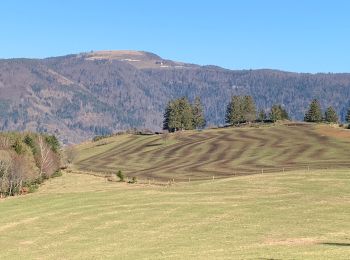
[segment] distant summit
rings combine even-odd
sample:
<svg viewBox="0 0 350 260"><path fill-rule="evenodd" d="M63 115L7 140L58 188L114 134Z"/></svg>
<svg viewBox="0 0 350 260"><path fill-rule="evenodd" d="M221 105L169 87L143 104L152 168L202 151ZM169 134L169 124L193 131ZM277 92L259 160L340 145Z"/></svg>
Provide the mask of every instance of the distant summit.
<svg viewBox="0 0 350 260"><path fill-rule="evenodd" d="M310 100L318 98L324 108L332 105L343 120L345 117L346 111L350 104L350 74L311 74L293 73L274 70L240 70L234 71L214 66L202 66L164 59L156 54L142 51L110 51L106 50L42 59L0 59L0 131L13 130L55 133L64 143L77 142L95 136L132 128L144 128L157 131L161 130L164 110L168 101L178 97L185 96L192 100L197 96L201 98L208 125L224 125L225 109L232 95L250 95L254 97L258 109L268 109L274 104L281 104L293 119L302 120Z"/></svg>
<svg viewBox="0 0 350 260"><path fill-rule="evenodd" d="M95 51L88 53L83 53L82 56L89 60L114 60L126 62L139 69L152 68L179 68L188 67L186 68L195 67L199 67L181 62L170 61L172 60L166 60L157 55L153 53L143 51L121 50L111 50L109 51Z"/></svg>

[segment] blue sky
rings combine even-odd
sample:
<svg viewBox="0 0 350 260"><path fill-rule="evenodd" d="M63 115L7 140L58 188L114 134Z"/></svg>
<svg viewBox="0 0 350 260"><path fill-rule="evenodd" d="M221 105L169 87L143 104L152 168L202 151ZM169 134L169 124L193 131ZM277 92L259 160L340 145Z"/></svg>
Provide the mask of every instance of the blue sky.
<svg viewBox="0 0 350 260"><path fill-rule="evenodd" d="M269 68L301 72L350 72L350 1L277 0L203 1L129 0L122 1L86 0L37 0L27 1L12 0L0 2L0 58L25 57L41 58L95 50L118 49L144 50L156 53L164 58L201 64L213 64L232 69L248 69Z"/></svg>

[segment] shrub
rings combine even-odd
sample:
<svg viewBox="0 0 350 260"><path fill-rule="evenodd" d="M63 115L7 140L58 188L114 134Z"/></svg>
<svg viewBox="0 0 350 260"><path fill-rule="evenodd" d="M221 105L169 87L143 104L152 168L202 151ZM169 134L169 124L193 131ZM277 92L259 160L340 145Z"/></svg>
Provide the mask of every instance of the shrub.
<svg viewBox="0 0 350 260"><path fill-rule="evenodd" d="M34 139L31 135L27 134L24 139L23 141L32 151L33 155L36 155L38 151L37 150L36 144Z"/></svg>
<svg viewBox="0 0 350 260"><path fill-rule="evenodd" d="M119 170L116 174L116 175L119 179L120 182L124 182L125 177L121 170Z"/></svg>
<svg viewBox="0 0 350 260"><path fill-rule="evenodd" d="M128 182L132 184L137 183L137 178L135 176L131 178L133 179Z"/></svg>
<svg viewBox="0 0 350 260"><path fill-rule="evenodd" d="M45 138L46 143L50 146L51 150L56 153L58 152L60 148L60 144L58 140L55 135L51 135L46 137Z"/></svg>
<svg viewBox="0 0 350 260"><path fill-rule="evenodd" d="M24 148L22 143L20 139L18 138L17 138L12 146L12 147L17 154L19 155L23 153L24 152Z"/></svg>
<svg viewBox="0 0 350 260"><path fill-rule="evenodd" d="M62 171L58 170L54 172L51 176L53 178L57 177L61 177L62 175Z"/></svg>

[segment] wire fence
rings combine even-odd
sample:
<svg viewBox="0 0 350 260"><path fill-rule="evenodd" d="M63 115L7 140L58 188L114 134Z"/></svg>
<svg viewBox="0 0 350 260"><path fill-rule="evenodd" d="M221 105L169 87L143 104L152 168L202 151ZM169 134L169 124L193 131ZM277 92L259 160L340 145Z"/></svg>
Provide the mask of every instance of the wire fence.
<svg viewBox="0 0 350 260"><path fill-rule="evenodd" d="M231 169L231 171L207 171L194 173L190 175L191 171L181 173L172 175L167 173L168 177L155 175L152 178L152 174L148 174L149 177L139 176L134 172L125 178L125 182L132 182L132 176L137 177L137 183L141 184L156 185L172 185L176 183L180 183L196 181L214 180L233 177L263 174L298 172L305 173L318 170L349 170L350 174L350 162L345 162L331 163L323 162L325 163L313 164L301 163L296 165L272 166L265 166L249 168L243 168ZM93 176L105 178L105 181L118 181L115 172L105 172L87 171L89 170L81 171L73 170L72 173L93 175Z"/></svg>

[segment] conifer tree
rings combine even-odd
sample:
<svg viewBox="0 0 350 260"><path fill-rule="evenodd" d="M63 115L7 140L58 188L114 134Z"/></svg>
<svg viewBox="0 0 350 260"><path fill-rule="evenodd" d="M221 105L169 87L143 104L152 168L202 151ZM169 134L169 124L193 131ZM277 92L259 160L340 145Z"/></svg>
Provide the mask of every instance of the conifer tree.
<svg viewBox="0 0 350 260"><path fill-rule="evenodd" d="M197 129L199 128L203 128L205 126L206 122L206 120L205 120L202 106L201 101L199 97L196 97L194 103L192 107L193 119L193 127Z"/></svg>
<svg viewBox="0 0 350 260"><path fill-rule="evenodd" d="M250 96L244 96L241 101L241 103L242 109L241 107L242 115L242 121L247 122L251 122L256 120L256 109L254 101L252 97Z"/></svg>
<svg viewBox="0 0 350 260"><path fill-rule="evenodd" d="M179 101L177 100L172 100L174 101L170 101L167 106L164 115L163 128L164 130L168 130L171 132L178 130L181 128L181 118L179 108L179 104L178 106Z"/></svg>
<svg viewBox="0 0 350 260"><path fill-rule="evenodd" d="M280 105L279 104L279 108L281 112L281 120L289 120L289 116L286 110L287 109L285 109Z"/></svg>
<svg viewBox="0 0 350 260"><path fill-rule="evenodd" d="M169 102L165 110L164 117L163 125L163 129L171 132L179 130L188 130L193 129L193 116L192 107L187 98L183 97L184 98L177 99Z"/></svg>
<svg viewBox="0 0 350 260"><path fill-rule="evenodd" d="M271 108L271 110L269 116L270 120L274 122L279 121L277 120L282 120L282 114L281 107L278 105L273 105Z"/></svg>
<svg viewBox="0 0 350 260"><path fill-rule="evenodd" d="M183 97L178 100L179 111L180 117L180 126L181 124L180 130L189 130L193 129L193 116L192 107L190 103L187 98Z"/></svg>
<svg viewBox="0 0 350 260"><path fill-rule="evenodd" d="M309 109L306 113L304 119L304 121L309 122L321 122L322 120L322 114L321 107L318 100L316 99L314 99L311 103Z"/></svg>
<svg viewBox="0 0 350 260"><path fill-rule="evenodd" d="M166 107L165 111L163 115L164 119L163 120L163 130L169 130L169 122L171 110L171 101L169 101Z"/></svg>
<svg viewBox="0 0 350 260"><path fill-rule="evenodd" d="M325 121L331 123L337 123L338 121L338 117L336 112L333 107L328 107L325 113Z"/></svg>
<svg viewBox="0 0 350 260"><path fill-rule="evenodd" d="M232 96L231 100L227 106L225 120L226 123L230 125L237 124L241 123L242 119L242 111L241 98L238 96Z"/></svg>
<svg viewBox="0 0 350 260"><path fill-rule="evenodd" d="M267 118L267 116L265 110L261 109L259 112L258 117L258 121L261 122L265 121Z"/></svg>

